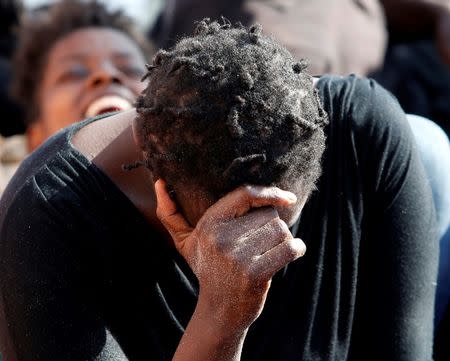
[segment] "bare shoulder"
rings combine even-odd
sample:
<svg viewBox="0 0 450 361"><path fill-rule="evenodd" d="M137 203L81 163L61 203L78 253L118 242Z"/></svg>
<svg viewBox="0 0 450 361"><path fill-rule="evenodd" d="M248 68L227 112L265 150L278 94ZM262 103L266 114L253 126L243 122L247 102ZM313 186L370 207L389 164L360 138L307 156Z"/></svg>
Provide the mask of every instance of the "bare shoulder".
<svg viewBox="0 0 450 361"><path fill-rule="evenodd" d="M135 115L135 109L119 113L91 123L77 131L72 138L72 145L87 158L92 161L123 133L131 130L131 125Z"/></svg>
<svg viewBox="0 0 450 361"><path fill-rule="evenodd" d="M153 187L152 177L148 170L144 167L128 172L124 170L123 165L128 164L132 164L142 160L142 153L134 141L132 129L132 123L136 114L134 109L126 112L119 113L103 119L90 123L77 132L72 138L72 145L100 169L115 184L143 215L147 220L157 228L160 227L155 215L156 203Z"/></svg>

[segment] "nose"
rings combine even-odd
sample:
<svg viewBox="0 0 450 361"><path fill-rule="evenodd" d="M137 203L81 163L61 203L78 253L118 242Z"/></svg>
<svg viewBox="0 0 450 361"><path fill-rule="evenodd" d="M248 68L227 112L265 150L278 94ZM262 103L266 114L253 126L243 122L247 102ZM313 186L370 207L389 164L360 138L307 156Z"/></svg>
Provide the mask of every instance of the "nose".
<svg viewBox="0 0 450 361"><path fill-rule="evenodd" d="M87 81L87 86L91 88L114 83L118 84L122 84L123 82L120 71L112 64L108 63L99 64L92 72Z"/></svg>

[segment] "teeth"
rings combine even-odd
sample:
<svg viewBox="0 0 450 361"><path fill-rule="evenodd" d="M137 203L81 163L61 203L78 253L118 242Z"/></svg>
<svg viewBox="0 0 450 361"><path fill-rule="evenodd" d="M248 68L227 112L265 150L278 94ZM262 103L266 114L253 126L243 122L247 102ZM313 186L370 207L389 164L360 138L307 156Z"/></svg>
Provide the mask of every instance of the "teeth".
<svg viewBox="0 0 450 361"><path fill-rule="evenodd" d="M132 106L131 102L119 96L112 95L108 95L99 98L93 101L86 110L85 117L92 117L102 113L102 111L111 109L124 110L130 109Z"/></svg>

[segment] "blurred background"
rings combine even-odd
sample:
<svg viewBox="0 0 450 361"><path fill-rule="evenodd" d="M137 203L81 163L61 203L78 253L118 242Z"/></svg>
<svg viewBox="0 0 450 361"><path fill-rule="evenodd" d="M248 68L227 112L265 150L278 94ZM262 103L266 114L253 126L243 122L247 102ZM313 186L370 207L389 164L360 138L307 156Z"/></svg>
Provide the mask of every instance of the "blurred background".
<svg viewBox="0 0 450 361"><path fill-rule="evenodd" d="M111 9L115 9L122 8L127 14L135 19L136 23L141 30L144 31L152 27L154 22L164 6L165 0L103 0L102 2ZM55 2L59 0L46 1L44 0L24 0L23 3L25 7L29 9Z"/></svg>
<svg viewBox="0 0 450 361"><path fill-rule="evenodd" d="M240 21L245 24L256 22L262 23L265 34L273 35L291 50L295 56L310 59L310 73L317 75L328 73L347 75L352 73L371 76L395 94L407 112L427 117L438 123L449 134L450 111L450 0L240 0L101 0L109 9L120 9L133 18L138 29L154 42L157 48L170 46L178 37L192 33L194 21L207 17L218 20L222 15L233 22ZM11 75L7 70L16 44L15 34L21 14L34 8L58 2L54 0L1 0L0 69L1 100L2 108L11 107L12 112L8 120L0 119L0 135L7 136L23 133L24 129L19 120L14 120L18 113L14 104L4 104Z"/></svg>

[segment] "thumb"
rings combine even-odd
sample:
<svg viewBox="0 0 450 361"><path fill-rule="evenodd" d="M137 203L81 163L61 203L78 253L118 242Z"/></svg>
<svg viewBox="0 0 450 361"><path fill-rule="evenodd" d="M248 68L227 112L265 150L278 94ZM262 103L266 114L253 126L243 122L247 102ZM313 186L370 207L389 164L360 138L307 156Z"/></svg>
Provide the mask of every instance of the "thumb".
<svg viewBox="0 0 450 361"><path fill-rule="evenodd" d="M186 238L192 233L193 229L182 214L178 211L176 203L170 198L166 188L166 183L163 179L158 179L155 184L155 191L157 199L157 207L156 212L157 216L167 230L170 234L178 251L183 255L182 251Z"/></svg>

